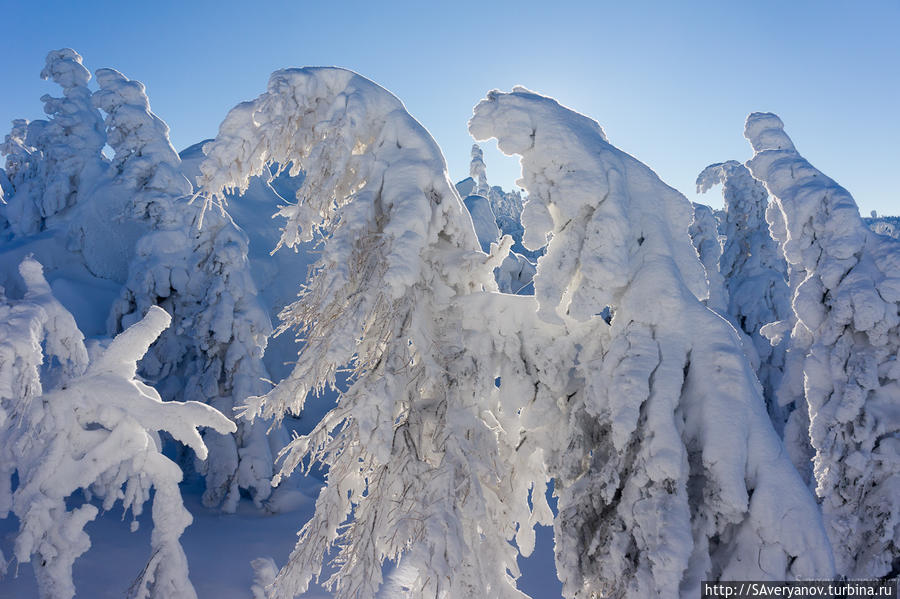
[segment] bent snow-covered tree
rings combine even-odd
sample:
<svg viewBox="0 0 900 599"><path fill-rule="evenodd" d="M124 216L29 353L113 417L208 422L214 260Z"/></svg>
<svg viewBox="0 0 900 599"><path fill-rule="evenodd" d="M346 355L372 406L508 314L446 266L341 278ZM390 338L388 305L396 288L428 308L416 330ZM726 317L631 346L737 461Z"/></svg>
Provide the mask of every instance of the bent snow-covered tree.
<svg viewBox="0 0 900 599"><path fill-rule="evenodd" d="M771 579L831 577L834 566L817 505L788 459L766 413L761 393L733 328L697 300L708 293L702 269L687 233L692 217L691 204L639 161L610 145L599 124L548 99L518 87L511 93L492 92L477 106L469 127L475 139L497 138L502 152L520 155L528 198L523 214L526 247L548 246L539 263L534 285L541 318L580 332L569 400L568 430L557 442L565 449L548 465L557 485L560 512L555 524L557 567L567 597L669 597L698 595L700 579ZM608 309L612 317L609 326L599 315Z"/></svg>
<svg viewBox="0 0 900 599"><path fill-rule="evenodd" d="M291 374L264 397L249 403L250 415L278 418L302 410L307 394L335 384L339 368L351 367L350 387L341 394L337 405L309 435L296 439L287 447L283 472L288 473L306 459L328 465L328 480L289 560L273 584L274 597L293 597L305 591L332 546L339 546L329 584L338 597L373 597L381 583L382 561L402 559L415 574L405 585L410 597L523 597L515 587L517 548L510 542L519 530L532 530L526 478L518 478L503 455L512 452L489 405L500 397L492 347L481 336L471 345L461 324L471 306L459 300L497 290L491 272L510 249L508 237L487 256L480 251L471 220L447 175L445 161L433 139L393 95L361 76L338 68L280 70L271 76L266 94L232 109L209 146L199 181L209 202L220 201L226 188L246 189L250 177L264 174L271 163L307 173L296 202L282 207L279 214L287 219L280 244L291 246L314 239L321 241L321 255L298 301L284 310L282 330L295 326L306 343ZM470 348L487 348L483 355Z"/></svg>
<svg viewBox="0 0 900 599"><path fill-rule="evenodd" d="M803 382L809 417L809 438L815 451L814 473L829 535L834 548L838 572L852 578L896 576L900 565L900 419L897 407L900 403L900 241L873 233L860 218L857 206L850 193L808 163L796 150L777 115L756 112L748 117L745 132L756 154L747 164L754 176L766 184L785 228L784 257L798 275L791 302L797 319L790 333L789 352L804 358L787 364L803 370L784 375Z"/></svg>
<svg viewBox="0 0 900 599"><path fill-rule="evenodd" d="M74 318L54 297L37 261L27 257L18 268L28 290L21 300L0 299L0 516L11 512L20 520L14 548L18 562L32 562L42 599L67 599L76 594L71 574L74 561L91 546L84 526L98 514L98 507L88 502L70 509L66 504L77 491L101 501L103 510L110 510L118 501L138 517L153 488L151 555L128 595L133 598L180 599L196 597L188 576L187 559L178 540L192 518L182 504L179 488L181 469L162 454L158 431L164 431L191 447L202 460L207 451L196 428L211 427L223 434L234 430L234 424L209 406L195 402L162 402L155 390L136 379L136 363L171 320L162 309L154 307L138 322L89 356ZM15 489L10 486L14 472L19 478Z"/></svg>
<svg viewBox="0 0 900 599"><path fill-rule="evenodd" d="M119 331L142 317L152 305L160 305L172 314L175 323L152 348L141 364L142 372L154 381L168 400L198 400L211 404L231 418L247 397L265 392L268 375L261 360L272 325L258 299L247 261L248 239L226 214L209 213L200 227L201 208L188 202L193 187L181 172L181 161L168 139L168 126L151 111L143 85L110 68L97 70L99 89L94 95L94 104L105 112L109 143L115 152L110 169L111 173L96 201L108 196L120 200L107 201L144 228L145 234L137 240L123 293L114 306L108 323L111 332ZM235 434L222 435L211 431L205 437L210 459L198 464L206 480L205 504L234 512L242 489L250 490L257 505L270 496L275 454L285 441L279 434L266 438L267 424L261 420L255 423L240 420ZM91 243L87 230L81 234L85 243Z"/></svg>

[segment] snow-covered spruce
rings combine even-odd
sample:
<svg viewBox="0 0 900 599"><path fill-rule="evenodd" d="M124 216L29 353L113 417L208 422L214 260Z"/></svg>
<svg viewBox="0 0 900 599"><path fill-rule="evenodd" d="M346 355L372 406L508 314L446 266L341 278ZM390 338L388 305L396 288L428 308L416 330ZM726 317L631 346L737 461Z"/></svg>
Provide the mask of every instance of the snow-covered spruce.
<svg viewBox="0 0 900 599"><path fill-rule="evenodd" d="M752 176L745 166L735 161L710 165L699 174L697 181L698 192L703 193L721 182L724 201L721 222L721 232L724 238L724 246L719 266L727 291L726 317L749 338L758 358L757 375L763 387L767 408L777 432L782 435L789 412L799 397L785 393L779 398L776 393L781 384L785 357L785 344L782 339L770 340L760 332L767 324L789 322L792 315L787 277L787 266L778 244L771 236L766 219L768 196L763 185Z"/></svg>
<svg viewBox="0 0 900 599"><path fill-rule="evenodd" d="M570 326L581 349L573 362L574 376L567 404L569 419L558 435L556 459L549 462L560 502L556 521L557 567L567 597L697 596L701 579L771 579L832 577L833 562L817 505L789 461L767 415L760 390L733 328L697 300L707 294L703 270L686 232L693 216L690 203L640 162L610 145L598 124L522 87L510 93L492 92L477 106L469 127L475 139L497 138L502 152L520 155L528 198L523 215L526 245L536 248L548 242L547 253L538 261L535 289L541 319ZM613 316L609 326L599 316L607 307Z"/></svg>
<svg viewBox="0 0 900 599"><path fill-rule="evenodd" d="M838 572L854 579L896 575L900 566L900 419L897 407L900 403L900 315L900 241L876 234L866 227L850 194L807 162L796 150L777 115L756 112L748 117L745 133L756 154L747 164L754 176L766 184L784 227L784 257L799 276L792 298L796 321L789 337L790 350L806 357L796 362L803 372L786 373L785 377L802 378L810 421L809 434L815 452L814 472L828 533L834 548Z"/></svg>
<svg viewBox="0 0 900 599"><path fill-rule="evenodd" d="M519 532L521 548L534 536L527 494L532 482L508 457L516 452L495 415L515 419L524 397L497 386L499 351L485 331L483 311L474 313L470 300L502 313L515 300L533 300L498 294L491 272L510 248L508 237L487 256L480 251L471 220L448 177L445 162L433 139L393 95L361 76L336 68L280 70L271 76L266 94L232 109L209 147L199 180L210 202L220 201L227 188L243 189L271 163L307 173L295 203L282 207L284 246L319 237L322 253L299 300L283 312L281 330L295 327L306 341L292 373L271 392L248 405L250 415L278 418L302 410L307 394L335 384L337 370L349 364L352 384L310 435L294 440L285 452L285 475L307 459L328 465L328 482L317 500L315 516L303 527L296 548L271 589L275 597L294 597L307 589L310 579L321 572L323 557L336 545L335 569L327 584L338 597L373 597L381 584L383 560L403 558L404 567L413 573L405 584L409 597L523 597L515 587L518 549L510 542ZM546 479L539 458L535 467L541 488L534 491L535 505L541 506ZM476 318L477 332L461 326L465 318ZM549 522L547 506L538 516Z"/></svg>
<svg viewBox="0 0 900 599"><path fill-rule="evenodd" d="M483 151L478 144L473 144L471 152L470 172L470 176L476 184L473 193L487 198L490 192L490 188L487 182L486 171L486 166L484 159Z"/></svg>
<svg viewBox="0 0 900 599"><path fill-rule="evenodd" d="M727 315L728 297L723 276L719 269L719 265L722 254L722 245L718 229L718 222L712 209L708 206L694 202L693 207L693 219L688 231L706 273L708 288L707 298L703 300L708 307L721 315Z"/></svg>
<svg viewBox="0 0 900 599"><path fill-rule="evenodd" d="M258 300L247 263L247 238L225 213L202 214L202 207L187 203L193 188L181 172L179 157L168 140L168 126L151 111L143 85L110 68L96 71L100 90L94 94L94 104L105 112L109 143L114 151L110 178L98 194L97 203L106 197L126 199L129 218L147 231L138 241L122 296L113 307L108 326L111 332L119 331L142 317L152 305L160 305L173 315L175 325L164 334L141 363L142 373L154 380L166 400L200 400L233 417L247 397L265 392L268 375L261 360L272 325ZM278 435L266 438L266 422L239 421L235 435L206 434L209 459L198 465L206 480L205 504L234 512L242 489L250 490L257 505L270 496L275 454L285 440ZM82 235L86 249L92 247L89 234ZM119 212L127 208L119 202Z"/></svg>
<svg viewBox="0 0 900 599"><path fill-rule="evenodd" d="M106 140L100 115L91 102L91 91L86 87L92 75L82 64L82 57L72 49L66 48L48 53L41 78L51 79L63 88L63 98L43 95L44 110L51 119L34 121L16 120L0 151L6 158L6 169L13 191L3 208L4 216L14 235L22 236L36 233L52 226L58 215L75 205L89 193L91 184L103 170L105 162L101 152Z"/></svg>
<svg viewBox="0 0 900 599"><path fill-rule="evenodd" d="M178 484L182 476L179 467L160 453L159 430L190 446L202 460L207 453L197 427L211 427L223 434L234 430L234 424L214 409L196 402L162 402L155 390L135 379L136 363L171 320L162 309L153 307L144 318L89 356L74 318L54 298L38 262L26 257L19 269L28 290L21 300L0 299L0 513L5 517L11 512L21 521L14 555L19 562L33 562L41 598L68 599L76 593L72 580L73 561L91 546L83 527L98 514L98 507L88 502L68 510L66 500L80 490L86 498L96 497L108 511L121 499L123 509L139 515L154 488L151 557L131 589L130 598L182 599L196 597L188 576L187 561L178 539L192 520L181 501ZM13 492L10 481L16 472L19 483Z"/></svg>

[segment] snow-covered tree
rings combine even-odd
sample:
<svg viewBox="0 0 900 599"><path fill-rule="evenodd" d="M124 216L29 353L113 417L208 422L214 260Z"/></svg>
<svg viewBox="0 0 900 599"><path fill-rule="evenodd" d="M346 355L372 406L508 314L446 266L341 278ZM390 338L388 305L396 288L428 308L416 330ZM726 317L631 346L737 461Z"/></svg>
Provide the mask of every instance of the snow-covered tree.
<svg viewBox="0 0 900 599"><path fill-rule="evenodd" d="M545 486L542 466L512 461L520 429L504 430L500 422L517 418L522 395L513 396L513 382L498 385L500 353L484 327L484 313L507 313L506 323L534 300L497 294L491 271L509 250L510 239L494 247L490 257L480 251L470 218L447 176L445 161L433 139L392 94L350 71L326 68L280 70L272 75L266 94L232 109L207 153L199 183L210 201L219 201L227 188L243 189L271 163L307 172L296 202L281 208L284 246L319 238L322 253L298 302L284 310L282 329L295 326L306 342L292 373L265 397L250 402L249 414L276 418L302 410L307 394L335 384L339 369L348 365L353 374L337 405L309 435L294 440L285 452L285 474L306 460L328 465L327 483L317 501L315 514L302 530L296 548L275 581L274 597L293 597L305 591L311 578L320 574L324 556L336 545L335 570L327 584L340 597L372 597L380 586L383 561L401 559L413 573L405 589L411 597L523 597L515 587L518 549L510 541L519 535L519 548L533 543L533 516L527 498L534 479ZM511 349L521 336L515 332L500 346ZM543 504L543 485L533 493L535 506ZM549 522L547 506L538 516Z"/></svg>
<svg viewBox="0 0 900 599"><path fill-rule="evenodd" d="M900 242L873 232L864 225L852 195L812 166L796 150L777 115L756 112L748 117L745 132L756 154L748 163L753 176L766 184L778 213L772 228L782 227L784 257L797 274L797 284L792 283L795 322L790 332L789 353L804 357L788 364L785 379L802 380L809 416L809 436L815 452L814 472L828 533L834 548L838 572L855 579L896 575L900 564L900 420L896 406L900 405L900 314Z"/></svg>
<svg viewBox="0 0 900 599"><path fill-rule="evenodd" d="M156 382L168 400L199 400L210 404L231 417L247 397L265 392L268 375L261 360L272 325L258 299L248 266L246 237L227 215L210 212L203 218L201 206L188 202L193 187L180 171L180 159L168 140L168 126L151 111L143 85L110 68L97 71L99 90L94 97L95 104L105 112L110 147L114 148L111 179L103 190L112 197L127 198L130 218L148 231L137 241L136 256L130 261L125 289L110 314L109 329L115 333L141 318L151 306L160 305L173 315L175 326L165 333L141 364L142 372ZM206 478L205 504L235 511L241 489L249 490L258 505L270 496L275 452L287 441L278 434L266 438L267 422L239 421L235 435L206 434L210 455L206 463L199 465Z"/></svg>
<svg viewBox="0 0 900 599"><path fill-rule="evenodd" d="M474 193L483 197L488 197L490 192L490 188L487 182L486 171L486 166L484 160L483 152L481 148L478 144L473 144L471 152L470 172L470 176L476 183Z"/></svg>
<svg viewBox="0 0 900 599"><path fill-rule="evenodd" d="M721 231L724 238L724 245L719 267L727 289L727 305L725 313L735 326L745 333L758 357L758 377L762 385L769 413L777 432L782 434L791 406L799 397L784 393L781 398L775 397L781 383L785 358L785 345L783 341L773 344L760 330L771 323L789 322L792 314L787 277L787 266L778 244L771 236L766 219L768 196L763 185L752 176L745 166L735 161L710 165L699 174L697 181L698 192L703 193L721 182L724 201L721 222Z"/></svg>
<svg viewBox="0 0 900 599"><path fill-rule="evenodd" d="M90 498L97 498L105 511L120 503L138 517L153 488L151 557L131 589L130 597L170 599L197 597L188 578L187 561L178 539L192 520L182 503L178 483L183 475L177 465L162 455L158 431L165 431L194 450L201 460L207 451L196 428L211 427L223 434L234 430L234 423L205 404L162 402L155 390L136 379L136 363L171 320L163 310L155 307L140 321L89 355L74 319L53 296L39 263L27 257L18 268L28 290L20 301L0 298L0 475L0 515L14 513L20 524L14 547L17 561L33 563L41 598L68 599L76 593L72 580L72 563L91 546L84 528L100 511ZM79 490L86 501L74 508L66 505ZM18 484L13 490L12 475L17 474Z"/></svg>
<svg viewBox="0 0 900 599"><path fill-rule="evenodd" d="M0 151L7 156L6 169L14 191L5 208L6 216L15 235L30 235L52 226L55 216L78 203L89 192L93 182L105 167L101 151L106 141L101 116L91 103L91 91L86 87L92 75L82 64L82 57L73 50L66 48L48 53L45 67L41 72L42 79L51 79L63 88L63 98L43 95L44 110L51 119L32 121L16 120Z"/></svg>
<svg viewBox="0 0 900 599"><path fill-rule="evenodd" d="M833 562L817 506L788 459L766 413L762 395L733 328L697 300L708 293L704 273L687 233L693 215L690 203L640 162L610 145L599 124L550 100L518 87L510 93L492 92L477 106L469 127L475 139L497 138L502 152L520 155L528 198L523 215L526 247L548 246L538 263L535 290L541 320L568 327L579 352L570 363L573 380L564 403L569 418L556 436L556 452L547 447L560 510L555 522L557 567L567 597L610 596L614 597L697 596L701 579L770 579L831 577ZM608 310L610 325L600 315Z"/></svg>
<svg viewBox="0 0 900 599"><path fill-rule="evenodd" d="M723 276L719 269L720 260L722 255L722 245L718 229L718 222L712 209L704 204L693 203L693 219L688 231L706 273L708 288L708 295L704 302L708 307L723 316L727 315L728 297Z"/></svg>

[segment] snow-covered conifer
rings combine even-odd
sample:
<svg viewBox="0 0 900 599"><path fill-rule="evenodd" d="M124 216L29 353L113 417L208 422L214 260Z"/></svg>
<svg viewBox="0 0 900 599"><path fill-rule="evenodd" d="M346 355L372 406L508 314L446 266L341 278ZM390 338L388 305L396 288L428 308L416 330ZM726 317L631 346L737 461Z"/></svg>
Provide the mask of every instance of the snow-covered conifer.
<svg viewBox="0 0 900 599"><path fill-rule="evenodd" d="M792 315L787 277L787 266L777 242L772 238L766 219L768 196L763 185L752 176L745 166L735 161L710 165L699 174L697 181L698 192L704 193L714 185L722 183L724 203L721 224L724 246L719 265L727 290L727 317L749 338L759 359L757 374L763 388L769 413L777 432L782 433L791 405L800 397L783 393L780 399L776 395L781 383L785 358L785 342L774 343L760 332L764 326L774 323L788 322Z"/></svg>
<svg viewBox="0 0 900 599"><path fill-rule="evenodd" d="M271 392L248 405L251 414L277 418L302 410L307 394L335 384L339 368L351 366L351 385L311 434L294 440L285 452L285 474L307 459L328 465L328 480L289 560L273 584L274 597L293 597L305 591L331 547L338 545L333 576L327 581L338 597L373 597L381 584L382 561L400 559L412 573L404 586L411 597L523 597L515 587L518 550L510 541L519 535L521 548L533 543L533 514L527 501L531 482L547 483L536 449L519 452L537 459L536 476L519 476L509 435L519 440L520 428L504 430L500 421L517 419L520 395L500 409L505 386L498 387L497 347L483 325L487 314L529 314L514 306L533 306L533 299L497 294L491 271L509 250L509 239L493 247L490 257L480 251L470 218L447 176L445 161L433 139L392 94L352 72L329 68L287 69L273 73L266 93L231 110L201 165L200 183L210 201L218 201L226 188L241 190L269 164L288 165L307 174L296 201L282 208L284 246L319 238L322 253L298 302L284 310L282 329L296 327L306 340L292 373ZM550 521L541 486L533 494L540 519ZM536 386L523 371L521 378L533 394ZM503 348L519 343L520 335L512 334ZM478 323L469 330L466 318Z"/></svg>
<svg viewBox="0 0 900 599"><path fill-rule="evenodd" d="M616 597L697 596L701 579L772 579L826 577L833 575L833 562L817 505L788 459L766 413L761 393L733 328L698 301L708 293L705 278L687 232L692 219L691 204L639 161L611 146L597 123L550 100L518 87L510 93L492 92L477 106L469 128L476 140L496 137L502 152L520 155L528 198L523 216L526 246L548 248L539 261L534 285L541 320L568 327L579 352L571 363L572 383L562 404L569 415L565 429L556 435L556 452L547 447L559 502L556 524L557 568L567 597L612 596ZM608 310L610 325L600 315Z"/></svg>
<svg viewBox="0 0 900 599"><path fill-rule="evenodd" d="M803 370L784 375L803 382L809 417L809 436L815 452L814 473L828 533L834 548L838 572L852 578L881 577L897 571L900 560L900 421L897 410L900 399L900 314L900 242L874 233L864 225L855 202L847 191L812 166L796 150L777 115L756 112L748 117L745 132L756 154L748 163L753 176L765 183L778 213L772 229L782 228L784 257L797 274L796 286L792 277L792 304L796 319L789 338L789 355L804 356L789 364Z"/></svg>
<svg viewBox="0 0 900 599"><path fill-rule="evenodd" d="M471 152L470 172L470 176L476 183L474 193L483 197L488 197L490 192L490 188L487 182L486 171L486 167L482 150L478 144L473 144Z"/></svg>
<svg viewBox="0 0 900 599"><path fill-rule="evenodd" d="M82 57L73 50L66 48L48 53L41 75L42 79L51 79L63 88L63 97L41 96L45 111L51 119L29 122L22 120L13 121L13 129L0 149L7 158L7 169L14 191L4 211L15 235L30 235L51 226L55 216L71 207L87 194L104 167L104 161L101 152L106 140L100 115L91 102L91 91L86 87L92 75L82 64Z"/></svg>
<svg viewBox="0 0 900 599"><path fill-rule="evenodd" d="M95 104L105 112L109 143L115 152L110 169L112 174L100 192L146 232L136 243L123 294L113 307L109 322L111 332L121 330L142 317L152 305L160 305L172 314L176 325L164 333L141 363L142 372L154 381L168 400L197 400L211 404L231 418L247 397L265 392L268 375L261 360L272 325L258 299L248 266L246 236L226 214L210 213L203 219L201 206L188 202L193 187L181 172L180 159L168 139L168 126L151 111L143 85L110 68L97 71L99 90L94 97ZM206 479L205 503L234 512L242 489L250 490L257 505L270 496L275 453L286 440L277 435L267 439L265 421L258 422L239 421L235 435L206 434L205 440L211 456L199 466ZM84 246L90 248L90 237L85 231ZM98 237L97 243L110 243Z"/></svg>
<svg viewBox="0 0 900 599"><path fill-rule="evenodd" d="M98 515L98 507L88 501L69 510L66 503L77 491L100 500L105 511L121 500L123 508L138 516L154 488L151 557L132 588L131 597L169 599L195 598L179 537L192 520L182 503L178 484L182 475L178 466L162 455L158 431L165 431L193 449L202 460L207 452L196 428L209 426L223 433L234 430L234 425L220 413L202 403L163 403L154 389L135 379L136 363L171 320L163 310L155 307L141 320L89 356L73 316L58 303L42 273L41 265L29 257L18 267L28 289L21 300L2 299L0 309L0 512L15 514L20 523L14 551L19 562L33 562L41 598L66 599L73 596L72 565L91 545L83 526ZM13 472L19 476L15 490L10 486Z"/></svg>
<svg viewBox="0 0 900 599"><path fill-rule="evenodd" d="M727 317L728 298L724 279L719 269L720 260L722 255L722 245L718 230L718 222L712 209L704 204L693 203L693 219L689 229L691 239L706 273L709 291L704 303L711 309Z"/></svg>

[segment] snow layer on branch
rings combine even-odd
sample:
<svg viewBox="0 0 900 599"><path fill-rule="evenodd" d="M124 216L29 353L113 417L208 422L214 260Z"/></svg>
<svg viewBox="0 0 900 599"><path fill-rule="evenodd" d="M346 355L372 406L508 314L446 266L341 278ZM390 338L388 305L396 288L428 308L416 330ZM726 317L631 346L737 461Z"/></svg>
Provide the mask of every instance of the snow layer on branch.
<svg viewBox="0 0 900 599"><path fill-rule="evenodd" d="M178 483L181 479L180 468L161 454L158 431L165 431L204 457L207 451L196 428L209 426L223 433L234 430L234 424L212 408L198 403L163 403L155 390L135 379L136 363L171 320L160 308L153 308L146 317L113 339L89 360L82 336L71 315L54 298L37 262L29 257L19 267L27 289L23 300L0 302L0 456L2 460L0 511L15 513L21 524L15 543L16 559L28 563L36 555L35 568L41 598L64 599L73 597L72 564L91 545L83 526L97 515L99 509L90 502L68 510L67 501L79 489L87 498L98 497L105 511L121 500L124 509L139 515L154 488L152 547L151 559L132 587L130 597L177 599L195 597L179 537L192 518L182 505ZM9 483L14 472L18 474L18 485L13 492Z"/></svg>
<svg viewBox="0 0 900 599"><path fill-rule="evenodd" d="M222 202L226 189L246 189L252 176L265 175L268 164L307 174L303 186L279 214L287 219L280 242L290 247L314 239L321 241L321 254L298 301L282 313L282 331L294 326L306 343L290 376L247 408L251 415L281 418L287 411L299 413L308 394L335 384L338 369L351 366L351 386L311 434L294 440L285 452L284 475L308 459L328 465L328 483L318 498L315 516L304 526L294 553L273 584L275 597L293 597L305 591L331 546L339 545L329 584L338 597L372 597L380 586L383 560L401 558L412 573L404 592L413 597L522 597L515 587L517 549L510 540L533 525L527 497L533 477L517 477L500 456L512 451L490 405L501 400L491 339L460 326L470 309L457 302L471 293L497 289L491 273L509 250L509 240L496 245L489 257L480 251L472 220L447 176L445 161L432 138L393 95L359 75L333 67L279 70L271 76L267 92L234 108L227 116L201 167L200 188L210 202Z"/></svg>
<svg viewBox="0 0 900 599"><path fill-rule="evenodd" d="M231 417L246 398L264 392L268 376L261 359L272 326L258 300L247 262L247 238L226 214L209 214L201 227L202 207L188 202L193 187L181 172L181 161L168 140L168 126L151 111L143 85L110 68L96 71L100 89L94 96L94 103L105 112L110 145L115 151L108 179L95 196L94 209L113 206L134 227L118 244L129 248L128 277L121 297L114 306L108 323L111 332L121 330L142 317L153 306L160 305L172 314L176 325L167 331L141 363L142 373L155 381L167 400L197 400L210 404ZM209 459L197 465L206 478L205 504L234 512L242 489L250 490L258 506L270 495L275 451L266 437L266 422L239 422L235 435L207 432L205 440L210 452ZM94 237L84 228L81 235L86 255L98 255L93 246L111 243L109 239ZM95 268L115 269L94 260ZM273 443L284 441L275 435Z"/></svg>
<svg viewBox="0 0 900 599"><path fill-rule="evenodd" d="M829 535L835 550L838 572L852 578L882 577L897 570L900 553L900 416L900 368L897 357L900 346L900 242L875 234L865 226L850 193L808 163L796 150L777 115L756 112L748 117L745 133L756 154L747 164L754 176L765 183L779 214L772 221L782 228L784 257L797 274L796 286L792 275L793 305L796 321L790 334L789 352L806 357L789 365L803 370L788 373L784 376L803 380L808 411L810 440L815 451L814 473Z"/></svg>
<svg viewBox="0 0 900 599"><path fill-rule="evenodd" d="M787 277L787 266L779 246L770 233L766 218L768 195L763 185L753 177L745 166L735 161L710 165L699 174L697 181L698 192L704 193L714 185L722 183L724 204L720 225L725 245L719 265L727 290L727 305L724 314L749 339L758 358L757 376L762 384L768 410L777 432L782 433L789 412L798 397L783 393L781 400L776 396L781 383L785 359L785 344L783 340L770 340L760 331L769 324L772 331L781 326L789 326L792 315Z"/></svg>
<svg viewBox="0 0 900 599"><path fill-rule="evenodd" d="M817 505L786 456L766 414L760 390L732 327L697 300L707 296L705 275L687 233L693 215L690 203L640 162L610 145L599 124L523 87L508 93L493 91L477 107L468 127L476 139L497 138L501 151L520 154L528 197L523 218L526 245L536 247L548 242L546 254L539 260L535 288L541 318L583 331L568 403L569 427L556 441L565 448L550 465L559 498L559 516L556 520L557 566L567 598L600 595L632 597L697 595L701 579L770 579L831 577L834 567ZM598 316L608 307L612 317L610 325Z"/></svg>

